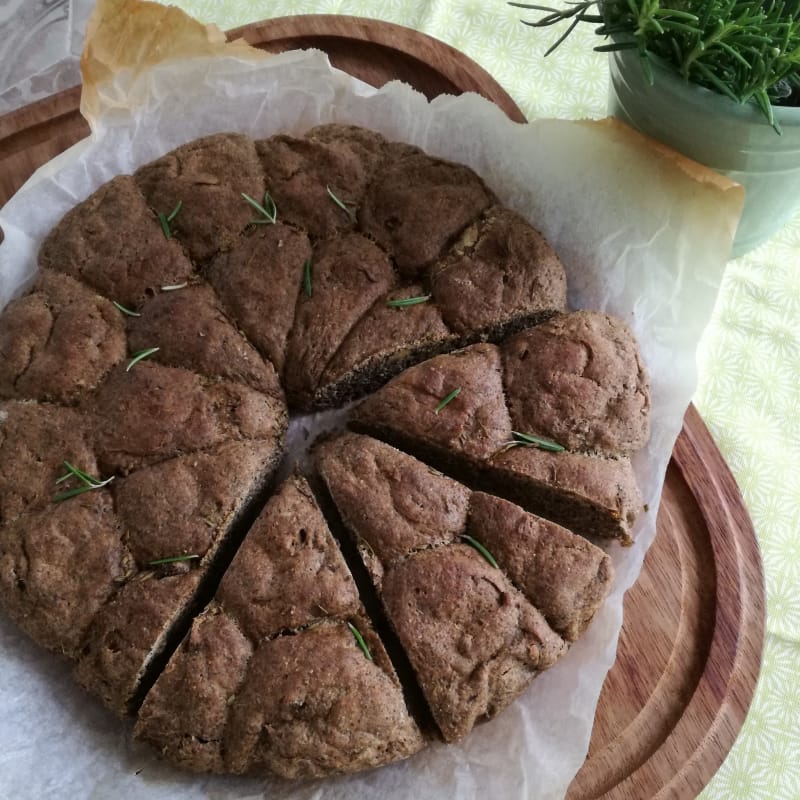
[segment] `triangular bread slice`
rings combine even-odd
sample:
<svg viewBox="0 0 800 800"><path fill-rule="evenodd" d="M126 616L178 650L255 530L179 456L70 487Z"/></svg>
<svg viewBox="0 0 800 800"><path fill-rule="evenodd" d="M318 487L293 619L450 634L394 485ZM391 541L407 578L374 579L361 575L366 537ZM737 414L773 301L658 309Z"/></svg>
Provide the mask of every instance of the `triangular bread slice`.
<svg viewBox="0 0 800 800"><path fill-rule="evenodd" d="M78 411L41 404L12 402L0 405L0 455L6 468L0 477L4 500L0 530L0 604L35 641L76 661L79 680L113 709L124 714L135 704L143 681L194 601L197 590L231 538L245 509L263 490L282 455L278 442L271 440L227 441L213 448L172 458L122 477L101 472L91 446L90 424ZM67 463L86 475L86 480L70 473Z"/></svg>
<svg viewBox="0 0 800 800"><path fill-rule="evenodd" d="M480 344L429 360L406 370L365 400L352 412L351 427L378 436L424 457L463 478L584 535L614 537L629 545L633 523L643 506L628 453L643 443L647 435L648 392L634 340L619 321L611 329L624 332L628 351L622 356L609 355L608 380L615 385L607 386L600 375L581 378L590 361L564 362L565 373L573 369L580 384L579 403L557 405L538 417L527 410L531 399L551 377L514 365L510 383L508 359L528 337L538 336L541 329L561 325L560 317L517 335L500 346ZM618 416L618 407L633 404L638 410L627 439L613 439L602 448L577 445L571 450L551 438L553 430L588 430L581 441L595 443L612 425L605 422ZM591 312L579 312L578 318L581 322ZM582 347L578 333L572 346Z"/></svg>
<svg viewBox="0 0 800 800"><path fill-rule="evenodd" d="M517 514L499 522L494 543L501 543L496 562L481 541L493 497L473 503L476 494L419 461L379 441L354 434L344 434L321 442L316 449L317 466L344 524L351 533L382 600L388 620L404 648L444 739L451 741L464 737L478 720L496 715L524 690L537 673L553 664L567 647L532 600L545 607L562 629L573 634L586 625L607 591L611 573L609 559L602 551L561 528L555 533L558 538L548 553L527 531L541 521L508 503ZM573 617L567 603L544 582L519 585L528 596L513 585L511 573L521 578L517 562L544 564L551 573L570 564L569 548L588 550L607 568L599 577L581 573L571 580L572 595L582 600ZM505 556L517 554L518 560L508 559L511 569L505 570ZM591 593L591 600L583 601L582 588Z"/></svg>
<svg viewBox="0 0 800 800"><path fill-rule="evenodd" d="M280 449L288 423L286 406L281 398L263 394L241 383L205 377L185 369L165 366L150 360L114 368L95 393L87 398L82 407L87 417L91 418L98 462L102 470L124 474L180 454L208 449L229 441L264 440Z"/></svg>
<svg viewBox="0 0 800 800"><path fill-rule="evenodd" d="M197 283L161 292L142 306L138 316L127 318L128 347L133 354L155 347L159 349L151 356L151 361L174 367L182 367L202 375L240 383L270 396L283 399L283 394L275 368L247 340L228 316L213 290L206 284Z"/></svg>
<svg viewBox="0 0 800 800"><path fill-rule="evenodd" d="M196 611L198 596L216 571L218 562L232 546L242 517L264 491L280 459L281 453L271 441L228 442L206 451L184 455L142 469L109 485L131 568L93 618L77 654L76 679L120 715L134 710L164 651L172 644L176 635Z"/></svg>
<svg viewBox="0 0 800 800"><path fill-rule="evenodd" d="M284 777L312 777L369 768L407 757L425 744L406 708L399 682L380 642L366 618L354 582L304 478L291 476L268 502L224 576L211 607L195 620L189 633L143 702L135 735L155 745L165 757L191 770L218 772L271 772Z"/></svg>
<svg viewBox="0 0 800 800"><path fill-rule="evenodd" d="M30 293L11 302L0 316L0 397L7 398L44 400L67 404L75 402L81 394L94 389L112 367L124 359L126 354L125 326L123 314L107 300L88 287L68 276L51 270L41 270Z"/></svg>
<svg viewBox="0 0 800 800"><path fill-rule="evenodd" d="M257 214L243 194L259 203L263 202L265 186L264 177L253 140L239 133L219 133L196 139L178 147L154 161L144 165L135 172L134 179L151 209L162 216L165 233L179 241L195 264L206 264L217 252L229 249L238 241L239 236Z"/></svg>
<svg viewBox="0 0 800 800"><path fill-rule="evenodd" d="M39 267L65 273L83 282L110 300L133 309L149 295L163 286L180 284L190 279L195 270L176 240L166 238L155 213L149 209L132 176L118 176L102 186L85 201L69 211L48 235L39 249ZM164 213L171 213L172 205Z"/></svg>
<svg viewBox="0 0 800 800"><path fill-rule="evenodd" d="M344 432L315 446L317 466L347 529L352 532L359 552L377 589L382 587L384 568L418 551L459 541L466 535L485 546L511 581L544 616L550 626L567 641L575 641L587 627L610 588L614 573L609 555L588 540L500 498L469 489L418 460L382 442L363 435Z"/></svg>

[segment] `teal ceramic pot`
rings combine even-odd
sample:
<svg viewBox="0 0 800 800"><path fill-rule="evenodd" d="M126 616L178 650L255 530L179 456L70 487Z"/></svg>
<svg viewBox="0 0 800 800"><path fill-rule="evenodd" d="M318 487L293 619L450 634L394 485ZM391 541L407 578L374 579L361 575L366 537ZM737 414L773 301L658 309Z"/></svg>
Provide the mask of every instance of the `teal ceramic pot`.
<svg viewBox="0 0 800 800"><path fill-rule="evenodd" d="M719 94L687 82L667 65L653 63L654 85L648 83L636 52L631 50L610 52L609 113L687 156L728 176L745 187L745 203L733 247L733 257L741 255L766 240L789 220L800 205L800 108L775 108L775 117L783 131L779 136L754 104L738 104Z"/></svg>

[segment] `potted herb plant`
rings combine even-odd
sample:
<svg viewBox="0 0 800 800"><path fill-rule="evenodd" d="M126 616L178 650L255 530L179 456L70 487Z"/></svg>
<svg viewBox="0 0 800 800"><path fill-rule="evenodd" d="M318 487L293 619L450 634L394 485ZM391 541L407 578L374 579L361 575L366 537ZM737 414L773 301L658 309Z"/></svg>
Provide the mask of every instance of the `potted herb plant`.
<svg viewBox="0 0 800 800"><path fill-rule="evenodd" d="M594 50L610 53L609 113L692 158L729 176L746 187L745 204L732 255L741 255L770 237L800 207L800 0L585 0L556 8L520 3L510 5L546 13L541 18L525 23L539 28L566 21L571 23L547 53L559 46L579 23L596 25L596 33L608 39Z"/></svg>

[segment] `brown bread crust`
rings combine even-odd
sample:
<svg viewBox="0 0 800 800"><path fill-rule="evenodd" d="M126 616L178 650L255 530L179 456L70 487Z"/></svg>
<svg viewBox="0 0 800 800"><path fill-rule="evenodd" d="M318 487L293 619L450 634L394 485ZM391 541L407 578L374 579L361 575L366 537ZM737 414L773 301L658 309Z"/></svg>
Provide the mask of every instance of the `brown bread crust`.
<svg viewBox="0 0 800 800"><path fill-rule="evenodd" d="M125 473L174 456L213 447L232 440L261 439L269 441L279 448L288 422L287 411L282 402L241 384L204 378L187 370L169 367L142 360L129 369L116 368L85 407L91 416L99 463L107 470Z"/></svg>
<svg viewBox="0 0 800 800"><path fill-rule="evenodd" d="M244 686L232 704L230 717L225 733L224 748L227 770L239 773L265 768L284 778L308 778L366 769L408 757L424 745L416 726L409 717L396 682L379 664L366 658L351 632L343 622L329 620L292 636L286 636L262 643L252 658ZM371 651L379 642L368 633L365 638ZM359 630L368 631L367 622L356 620Z"/></svg>
<svg viewBox="0 0 800 800"><path fill-rule="evenodd" d="M31 294L11 302L0 318L0 397L5 398L46 400L68 404L78 400L80 395L95 388L111 368L126 357L125 327L122 315L111 303L68 276L48 270L41 270Z"/></svg>
<svg viewBox="0 0 800 800"><path fill-rule="evenodd" d="M345 433L321 443L315 447L316 465L346 526L356 538L360 553L376 585L380 589L384 569L417 550L449 543L455 540L466 528L470 493L467 488L428 467L421 462L371 438L351 433Z"/></svg>
<svg viewBox="0 0 800 800"><path fill-rule="evenodd" d="M418 442L424 447L432 445L477 459L487 459L511 439L511 422L504 398L501 355L498 347L488 344L478 344L449 354L438 356L408 369L385 386L361 402L350 419L357 428L380 430L382 437L395 431L403 434L392 438ZM455 390L461 391L437 413L437 408Z"/></svg>
<svg viewBox="0 0 800 800"><path fill-rule="evenodd" d="M126 477L116 480L112 486L117 512L124 524L130 549L139 565L144 567L148 562L183 554L205 556L233 524L241 507L264 489L267 478L278 466L282 454L273 442L259 440L225 443L206 451L179 456L136 471Z"/></svg>
<svg viewBox="0 0 800 800"><path fill-rule="evenodd" d="M382 598L389 618L414 668L437 723L446 741L457 741L466 735L478 720L496 715L522 692L539 671L552 665L567 650L564 642L551 630L542 616L510 583L503 573L492 566L470 546L459 544L417 552L389 569L384 576Z"/></svg>
<svg viewBox="0 0 800 800"><path fill-rule="evenodd" d="M177 241L166 239L155 215L148 207L133 178L129 176L119 176L102 186L86 200L67 213L46 238L39 251L39 267L67 274L85 283L107 298L133 309L164 285L180 284L190 279L193 269Z"/></svg>
<svg viewBox="0 0 800 800"><path fill-rule="evenodd" d="M443 322L440 311L433 302L425 302L405 307L395 307L388 305L391 301L425 296L426 292L422 284L413 284L393 289L375 302L371 309L355 324L327 366L320 380L314 403L318 406L338 406L347 401L365 394L377 385L381 385L409 365L453 347L458 341Z"/></svg>
<svg viewBox="0 0 800 800"><path fill-rule="evenodd" d="M135 731L174 761L197 771L273 772L286 777L312 777L372 767L411 755L425 745L381 640L365 614L356 585L305 480L295 475L276 493L246 537L243 529L280 461L289 413L339 405L389 382L356 410L354 425L405 445L470 480L587 535L614 536L626 544L641 503L629 457L648 440L649 388L636 343L621 320L588 311L567 315L564 267L536 229L498 202L474 171L354 126L333 124L257 142L232 132L190 141L128 176L118 176L66 214L41 245L37 284L0 317L0 605L38 642L73 659L77 680L119 713L132 713L153 681ZM321 443L316 455L320 473L357 546L447 740L461 739L476 721L499 712L589 624L612 580L609 558L594 546L504 500L475 492L387 445L350 433ZM515 430L551 438L568 448L560 454L508 443ZM277 220L266 220L242 194L268 206L267 189L277 208ZM499 570L463 542L471 535L495 554ZM387 302L424 295L426 302L398 309ZM361 631L373 661L362 652L349 624ZM66 476L65 460L93 477ZM185 639L158 678L166 657L186 631ZM244 542L223 577L221 569L243 537ZM78 488L89 490L66 500L56 495ZM114 479L105 487L81 485L96 479ZM131 365L134 355L152 348L150 357ZM215 600L196 616L218 582Z"/></svg>
<svg viewBox="0 0 800 800"><path fill-rule="evenodd" d="M77 659L74 675L78 683L101 699L105 705L120 715L132 713L131 702L137 691L147 665L164 646L167 632L190 603L201 577L200 570L189 565L193 562L183 562L164 570L157 567L141 573L125 584L113 598L102 607L94 617Z"/></svg>
<svg viewBox="0 0 800 800"><path fill-rule="evenodd" d="M21 517L0 531L0 604L8 615L33 639L42 646L74 658L80 650L86 632L97 612L135 568L133 560L124 544L123 531L114 515L110 498L106 492L90 492L46 510Z"/></svg>
<svg viewBox="0 0 800 800"><path fill-rule="evenodd" d="M302 285L304 264L312 255L311 244L307 235L277 221L275 225L259 225L242 237L234 247L218 256L209 267L206 274L222 304L252 342L280 373L285 363L287 338L294 323L296 302Z"/></svg>
<svg viewBox="0 0 800 800"><path fill-rule="evenodd" d="M53 508L53 499L61 490L56 482L66 471L63 463L65 459L95 478L109 477L101 475L91 443L92 435L89 420L77 410L41 403L8 401L0 403L0 527L24 513L43 508Z"/></svg>
<svg viewBox="0 0 800 800"><path fill-rule="evenodd" d="M553 523L525 512L522 508L500 498L480 492L473 492L470 499L468 534L479 541L486 547L515 584L544 616L550 626L568 642L574 642L586 629L609 590L613 576L613 568L609 556L590 542Z"/></svg>
<svg viewBox="0 0 800 800"><path fill-rule="evenodd" d="M194 621L190 632L144 701L135 735L156 745L169 758L194 771L270 771L285 777L312 777L367 768L411 755L425 744L407 709L393 668L363 609L355 584L305 480L295 475L284 482L265 507L224 576L211 607ZM370 649L369 660L359 647L347 623L352 621Z"/></svg>
<svg viewBox="0 0 800 800"><path fill-rule="evenodd" d="M644 446L649 438L649 387L647 377L635 339L621 320L608 314L581 311L557 316L540 326L522 332L502 344L506 394L514 429L550 438L572 451L595 452L613 456L627 456Z"/></svg>
<svg viewBox="0 0 800 800"><path fill-rule="evenodd" d="M451 242L493 202L493 195L476 174L467 167L440 159L433 158L420 152L412 152L393 159L387 158L367 191L359 217L363 231L392 255L402 276L414 280L433 262L444 254Z"/></svg>
<svg viewBox="0 0 800 800"><path fill-rule="evenodd" d="M539 232L517 214L500 206L492 206L482 216L480 220L465 230L449 255L433 269L432 287L433 297L450 329L463 336L471 337L479 330L501 335L519 319L527 325L536 324L566 306L566 280L564 269L555 253Z"/></svg>
<svg viewBox="0 0 800 800"><path fill-rule="evenodd" d="M239 236L258 212L242 197L242 192L262 204L265 190L264 178L253 141L244 135L233 133L220 133L191 141L137 170L134 177L150 208L157 213L169 215L180 202L184 204L170 225L171 234L182 244L194 264L205 264L220 251L228 250L237 243Z"/></svg>
<svg viewBox="0 0 800 800"><path fill-rule="evenodd" d="M315 390L326 367L353 326L392 285L394 276L389 258L382 250L360 234L347 234L315 246L312 257L310 282L311 296L304 290L300 293L293 326L288 342L286 363L284 367L284 386L290 403L302 409L311 407Z"/></svg>
<svg viewBox="0 0 800 800"><path fill-rule="evenodd" d="M244 681L253 651L253 644L242 632L235 619L214 604L196 619L179 652L172 658L152 689L139 712L134 735L151 743L162 756L191 771L222 773L225 769L222 747L222 740L231 704Z"/></svg>
<svg viewBox="0 0 800 800"><path fill-rule="evenodd" d="M264 359L239 331L223 309L213 290L206 285L196 284L179 290L162 292L142 306L141 317L129 317L127 328L129 349L132 354L154 347L160 348L151 360L168 366L185 368L202 375L219 378L246 385L253 389L279 399L284 398L276 371L270 362Z"/></svg>
<svg viewBox="0 0 800 800"><path fill-rule="evenodd" d="M254 642L282 631L301 627L328 616L346 617L360 613L361 603L350 573L305 480L291 477L270 500L251 529L219 586L217 598L227 611L234 615L245 634Z"/></svg>
<svg viewBox="0 0 800 800"><path fill-rule="evenodd" d="M361 204L370 178L385 143L376 133L371 149L365 141L351 141L345 130L340 130L337 136L330 127L326 133L317 128L316 136L301 138L280 135L255 143L265 173L266 183L282 219L305 230L313 237L319 239L330 238L353 228L355 211ZM340 208L330 196L328 189L352 210L351 214Z"/></svg>
<svg viewBox="0 0 800 800"><path fill-rule="evenodd" d="M360 403L350 418L353 429L378 436L446 466L455 473L583 535L618 538L623 544L631 544L631 529L643 505L627 452L648 434L649 393L634 340L620 321L595 312L576 312L521 333L499 347L483 344L437 357L410 368ZM547 388L547 378L542 379L542 392L526 383L527 353L536 353L527 343L551 336L546 329L579 331L590 324L606 359L611 359L618 339L625 345L612 370L612 389L607 391L599 373L581 382L590 385L571 403L562 404L558 415L548 405L541 411L542 425L536 424L533 414ZM618 442L620 449L599 453L584 447L570 451L566 435L567 451L555 452L515 442L514 431L550 438L550 427L557 423L560 431L592 429L609 442ZM616 384L623 385L621 405L637 408L634 422L624 422L616 403L606 404L605 398L616 395ZM436 400L460 387L462 392L436 414ZM588 433L577 441L585 445Z"/></svg>

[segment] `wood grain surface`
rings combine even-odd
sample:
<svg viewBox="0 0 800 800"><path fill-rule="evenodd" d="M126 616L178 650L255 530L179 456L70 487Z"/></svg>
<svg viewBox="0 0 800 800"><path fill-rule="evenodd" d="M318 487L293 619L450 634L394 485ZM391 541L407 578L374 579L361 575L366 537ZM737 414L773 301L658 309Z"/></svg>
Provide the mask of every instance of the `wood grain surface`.
<svg viewBox="0 0 800 800"><path fill-rule="evenodd" d="M569 800L671 798L694 798L722 763L740 728L752 698L759 669L764 621L764 594L761 561L751 522L732 476L696 410L690 406L670 464L658 519L658 532L639 579L627 596L617 659L603 687L587 760L569 790ZM298 47L316 47L329 53L333 64L376 86L399 77L430 96L474 90L497 103L514 121L525 120L511 98L483 69L449 46L414 31L378 21L336 16L298 16L257 23L229 33L271 52ZM79 89L73 89L0 118L0 203L4 203L37 167L89 133L78 111Z"/></svg>

